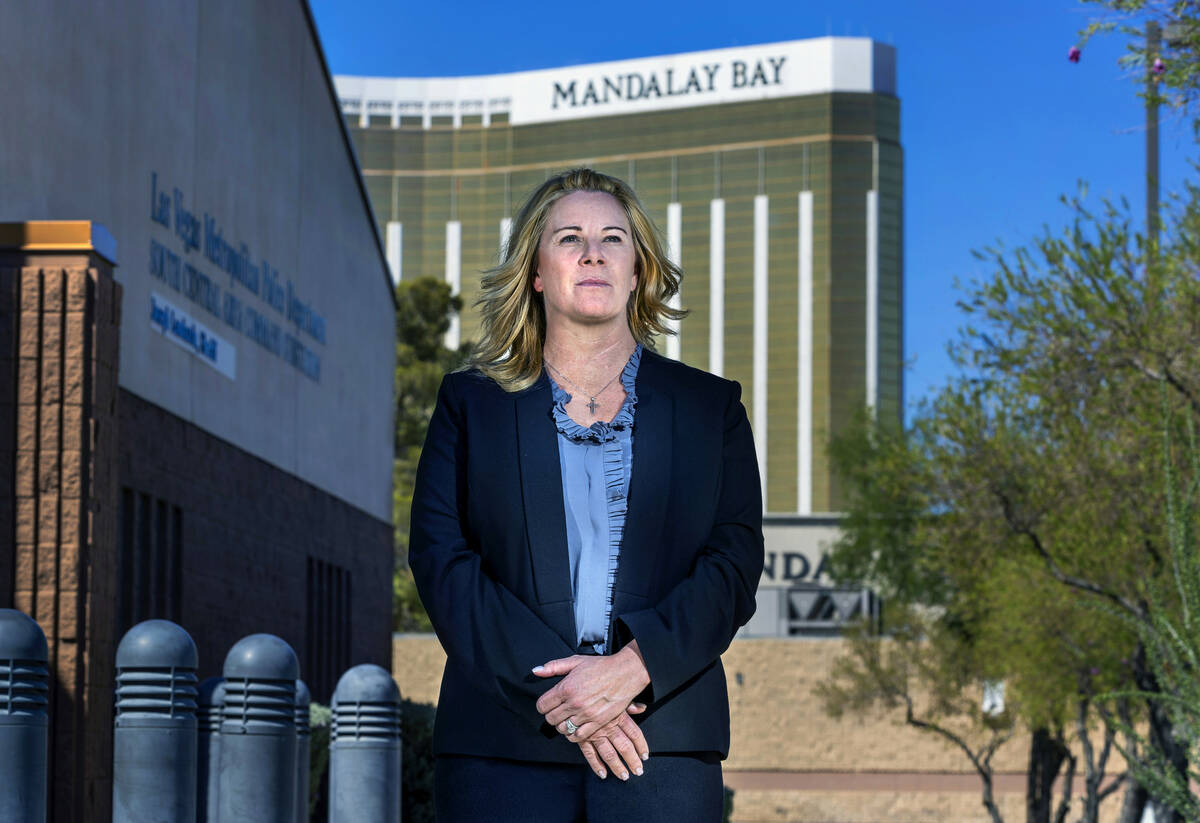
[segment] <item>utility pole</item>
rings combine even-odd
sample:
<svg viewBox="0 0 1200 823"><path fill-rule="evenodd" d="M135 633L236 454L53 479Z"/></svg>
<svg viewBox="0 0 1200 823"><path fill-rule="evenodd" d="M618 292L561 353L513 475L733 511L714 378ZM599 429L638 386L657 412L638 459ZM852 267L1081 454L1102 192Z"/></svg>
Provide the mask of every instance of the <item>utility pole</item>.
<svg viewBox="0 0 1200 823"><path fill-rule="evenodd" d="M1146 236L1157 243L1160 228L1159 215L1159 110L1157 84L1157 77L1153 68L1155 58L1159 56L1161 48L1161 33L1157 21L1149 21L1146 25L1146 220Z"/></svg>

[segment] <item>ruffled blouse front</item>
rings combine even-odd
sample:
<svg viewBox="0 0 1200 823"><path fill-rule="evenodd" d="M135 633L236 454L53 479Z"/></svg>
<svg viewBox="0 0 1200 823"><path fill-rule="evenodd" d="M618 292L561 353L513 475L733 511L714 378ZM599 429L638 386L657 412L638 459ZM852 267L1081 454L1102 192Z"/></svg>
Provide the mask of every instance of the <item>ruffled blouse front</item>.
<svg viewBox="0 0 1200 823"><path fill-rule="evenodd" d="M619 378L626 392L625 401L610 422L597 421L587 428L573 420L565 410L572 397L550 377L553 396L552 416L557 427L577 639L580 645L590 645L597 653L605 653L609 640L608 633L612 604L612 589L616 574L625 520L632 469L632 438L637 399L634 386L643 348L638 343Z"/></svg>

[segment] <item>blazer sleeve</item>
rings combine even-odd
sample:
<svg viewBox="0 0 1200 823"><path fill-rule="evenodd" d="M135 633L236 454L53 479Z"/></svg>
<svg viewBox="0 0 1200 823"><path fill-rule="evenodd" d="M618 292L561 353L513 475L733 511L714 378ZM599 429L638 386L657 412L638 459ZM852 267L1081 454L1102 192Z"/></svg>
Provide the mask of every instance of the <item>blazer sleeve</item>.
<svg viewBox="0 0 1200 823"><path fill-rule="evenodd" d="M755 594L762 572L764 559L761 490L753 438L745 410L740 401L740 386L734 382L724 413L720 484L713 528L700 550L689 574L652 608L620 615L617 625L625 639L636 639L650 677L650 700L659 700L670 694L720 657L732 640L737 630L751 618L756 606Z"/></svg>
<svg viewBox="0 0 1200 823"><path fill-rule="evenodd" d="M467 544L462 523L465 501L459 499L460 490L466 487L466 443L461 402L454 389L455 374L443 379L418 465L411 512L409 561L420 596L440 641L454 665L469 677L476 688L524 718L537 730L545 721L534 705L538 698L558 682L559 678L537 678L530 669L549 660L569 656L574 651L519 598L487 574L480 555Z"/></svg>

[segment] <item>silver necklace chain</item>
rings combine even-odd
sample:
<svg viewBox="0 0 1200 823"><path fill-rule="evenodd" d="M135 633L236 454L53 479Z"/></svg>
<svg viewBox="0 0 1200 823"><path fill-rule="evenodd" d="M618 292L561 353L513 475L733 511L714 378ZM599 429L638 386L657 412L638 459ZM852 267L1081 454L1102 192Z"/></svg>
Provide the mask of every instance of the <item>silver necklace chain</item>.
<svg viewBox="0 0 1200 823"><path fill-rule="evenodd" d="M576 391L589 397L589 401L587 406L591 414L595 415L599 405L596 400L607 388L613 384L624 371L624 367L598 391L592 394L581 388L570 380L562 371L547 360L543 359L546 365L560 377L565 382Z"/></svg>

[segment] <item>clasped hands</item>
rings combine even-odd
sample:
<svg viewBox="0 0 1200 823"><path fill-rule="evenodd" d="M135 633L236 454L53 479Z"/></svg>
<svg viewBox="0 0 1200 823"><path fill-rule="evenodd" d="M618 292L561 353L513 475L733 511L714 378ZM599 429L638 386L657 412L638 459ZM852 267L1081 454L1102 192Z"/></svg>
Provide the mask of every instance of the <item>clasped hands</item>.
<svg viewBox="0 0 1200 823"><path fill-rule="evenodd" d="M651 682L635 640L613 655L603 656L578 655L549 661L533 669L533 673L541 677L563 676L563 680L540 697L535 706L547 722L574 743L578 744L584 757L597 776L604 780L609 769L622 780L627 780L631 774L643 774L642 762L650 756L648 746L640 729L630 716L644 712L647 707L633 700ZM568 719L576 729L569 733Z"/></svg>

